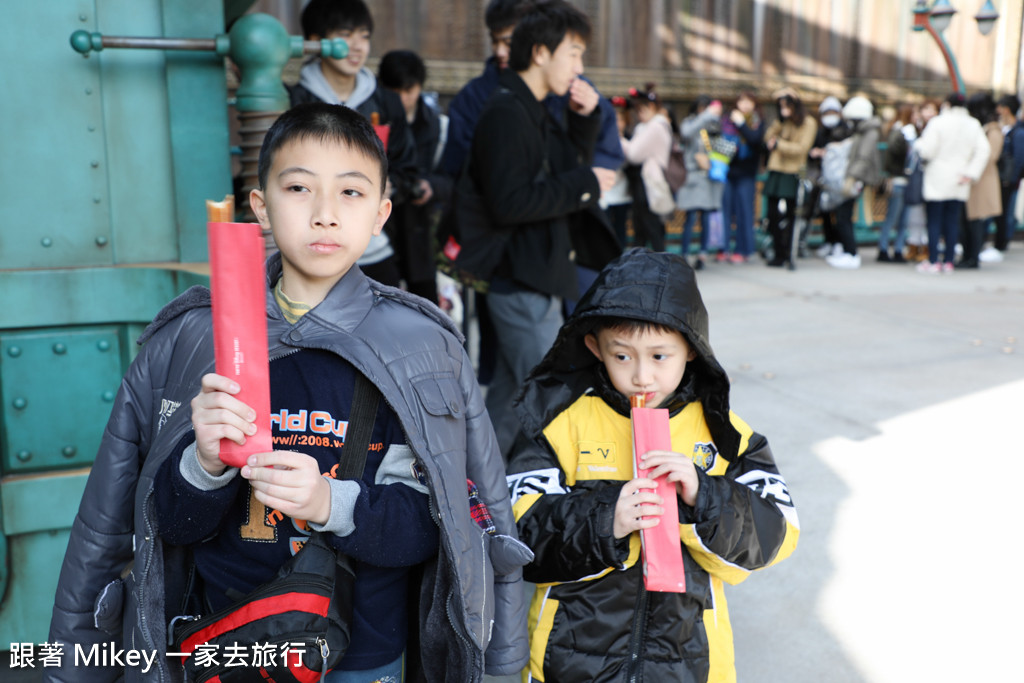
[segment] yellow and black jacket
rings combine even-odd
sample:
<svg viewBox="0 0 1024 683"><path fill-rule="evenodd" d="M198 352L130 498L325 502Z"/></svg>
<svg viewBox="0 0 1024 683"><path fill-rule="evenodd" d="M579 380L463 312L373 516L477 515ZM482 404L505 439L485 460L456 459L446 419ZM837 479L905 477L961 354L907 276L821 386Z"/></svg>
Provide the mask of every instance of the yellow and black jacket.
<svg viewBox="0 0 1024 683"><path fill-rule="evenodd" d="M534 550L535 560L525 568L525 579L538 584L530 611L531 661L523 679L549 683L621 681L690 682L734 682L732 635L722 583L738 584L753 571L778 562L794 550L799 532L796 512L764 436L754 432L728 409L728 379L707 344L707 316L690 269L680 257L632 250L605 269L568 320L551 351L529 377L517 405L523 428L513 453L508 476L520 538ZM634 476L628 400L613 389L603 369L581 341L597 318L611 316L647 320L679 329L697 352L676 394L668 400L673 451L692 454L701 484L694 508L679 502L680 532L686 576L686 593L649 593L643 586L638 532L616 542L612 533L614 508L622 485Z"/></svg>

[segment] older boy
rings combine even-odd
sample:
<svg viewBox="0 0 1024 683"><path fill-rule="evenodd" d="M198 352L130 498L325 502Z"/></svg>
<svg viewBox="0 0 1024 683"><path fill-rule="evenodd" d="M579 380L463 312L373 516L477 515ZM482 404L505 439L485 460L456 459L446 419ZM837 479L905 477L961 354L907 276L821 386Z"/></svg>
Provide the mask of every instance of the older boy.
<svg viewBox="0 0 1024 683"><path fill-rule="evenodd" d="M512 37L509 66L499 76L500 89L493 94L476 127L466 174L475 183L494 229L491 239L502 259L489 279L488 308L496 332L497 360L486 401L502 453L507 454L516 430L511 401L531 368L538 363L554 339L562 320L562 300L575 300L579 293L576 264L598 269L621 252L607 217L597 204L601 194L615 183L614 171L592 165L594 142L600 126L599 96L593 87L580 79L590 26L587 16L564 1L542 2L519 20ZM551 117L543 102L550 93L570 96L567 132Z"/></svg>
<svg viewBox="0 0 1024 683"><path fill-rule="evenodd" d="M93 625L93 604L106 583L116 581L123 565L135 559L124 624L124 639L163 653L168 621L189 601L189 554L204 586L193 598L215 610L271 578L314 528L329 533L332 544L356 561L352 643L335 674L362 680L401 676L403 669L428 681L478 681L487 672L513 673L523 665L526 653L519 567L530 555L517 541L495 442L460 337L442 313L419 298L372 282L354 264L391 209L382 191L387 168L382 147L368 121L349 108L317 103L296 107L282 115L266 135L259 159L260 188L251 194L252 207L262 226L271 229L280 251L268 260L266 303L271 363L271 404L275 443L304 444L293 449L253 455L242 469L226 468L218 456L222 437L241 443L255 432L253 411L233 397L239 388L226 377L214 374L208 291L196 287L166 307L143 337L147 342L124 381L74 528L57 596L50 639L67 643L103 642L106 636ZM344 481L325 476L339 460L338 449L310 436L325 425L348 423L357 372L371 380L382 394L362 477ZM474 482L494 521L495 543L485 543L465 495L467 477ZM66 681L114 680L116 672L80 668ZM151 679L169 680L169 660L161 656ZM500 562L501 586L488 578L490 561ZM127 669L127 680L142 680L139 670ZM96 614L111 607L99 601Z"/></svg>
<svg viewBox="0 0 1024 683"><path fill-rule="evenodd" d="M778 562L793 551L798 535L797 516L766 440L729 411L729 380L708 345L708 320L692 270L679 255L632 249L607 267L584 296L542 363L532 372L517 405L523 429L514 449L509 478L520 534L536 554L526 571L527 580L539 583L530 612L532 677L545 682L642 680L664 682L734 681L731 633L722 582L737 583L756 570ZM686 593L646 592L641 574L639 530L657 525L666 505L677 505L686 578ZM642 455L651 479L634 478L629 397L643 393L647 406L669 410L672 451L652 451ZM676 483L676 500L662 500L651 490L661 475Z"/></svg>

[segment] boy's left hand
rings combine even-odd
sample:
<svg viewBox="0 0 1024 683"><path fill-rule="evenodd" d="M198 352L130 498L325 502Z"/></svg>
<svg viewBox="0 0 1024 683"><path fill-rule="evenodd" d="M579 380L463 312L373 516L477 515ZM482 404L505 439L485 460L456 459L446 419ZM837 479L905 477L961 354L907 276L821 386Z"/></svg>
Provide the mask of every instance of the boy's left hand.
<svg viewBox="0 0 1024 683"><path fill-rule="evenodd" d="M699 484L699 480L696 472L696 468L691 458L676 452L661 450L652 450L642 456L640 462L642 468L648 469L647 478L654 479L663 476L667 476L668 481L675 483L678 497L687 505L691 507L695 506Z"/></svg>
<svg viewBox="0 0 1024 683"><path fill-rule="evenodd" d="M240 474L249 481L258 500L269 508L273 508L290 517L324 525L329 519L331 507L330 485L320 471L317 461L309 455L290 451L275 451L251 455Z"/></svg>

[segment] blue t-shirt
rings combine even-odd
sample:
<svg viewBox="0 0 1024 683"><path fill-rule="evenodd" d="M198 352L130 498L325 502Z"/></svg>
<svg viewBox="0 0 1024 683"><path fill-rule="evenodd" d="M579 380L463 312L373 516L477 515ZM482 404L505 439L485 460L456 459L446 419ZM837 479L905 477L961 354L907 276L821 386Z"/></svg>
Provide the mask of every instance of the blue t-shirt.
<svg viewBox="0 0 1024 683"><path fill-rule="evenodd" d="M353 513L355 530L345 536L327 535L332 544L355 560L355 587L351 645L338 668L361 671L394 661L405 649L408 628L407 603L411 568L437 554L439 530L431 517L427 493L404 483L382 483L377 475L385 459L409 459L409 480L414 480L411 457L401 425L389 406L380 400ZM157 477L156 502L161 534L168 543L194 543L193 553L211 608L219 609L274 577L282 564L298 551L311 532L306 523L265 507L254 498L250 485L239 476L222 488L205 492L188 483L180 472L179 457L166 461ZM356 370L346 361L327 351L301 350L270 362L272 436L275 450L299 451L316 458L324 475L329 477L345 453L343 446L351 407ZM211 518L222 519L212 536L207 527Z"/></svg>

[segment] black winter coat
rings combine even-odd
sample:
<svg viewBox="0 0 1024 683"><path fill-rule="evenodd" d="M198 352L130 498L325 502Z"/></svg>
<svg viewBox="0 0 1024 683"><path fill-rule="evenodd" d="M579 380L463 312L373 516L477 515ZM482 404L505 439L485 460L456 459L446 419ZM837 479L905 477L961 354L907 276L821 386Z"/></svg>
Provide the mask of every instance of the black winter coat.
<svg viewBox="0 0 1024 683"><path fill-rule="evenodd" d="M506 69L499 78L500 87L490 98L474 132L468 171L476 182L494 229L511 231L503 260L495 273L529 289L570 299L579 297L575 263L599 270L621 251L605 213L599 208L600 188L590 166L602 116L597 108L587 117L568 112L566 129L557 122L516 73Z"/></svg>
<svg viewBox="0 0 1024 683"><path fill-rule="evenodd" d="M753 571L778 562L794 550L799 532L795 510L766 440L729 411L729 381L708 344L708 319L691 270L682 257L633 249L608 266L580 301L549 353L530 375L516 405L523 428L511 458L508 477L520 536L536 553L523 575L539 585L530 610L531 674L547 683L604 683L638 681L665 683L734 683L731 627L726 613L723 583L739 583ZM667 400L674 451L692 454L700 484L694 507L678 502L686 593L647 592L641 571L639 532L616 541L613 535L614 510L623 484L633 476L628 400L611 386L604 368L583 344L596 318L634 318L680 330L697 356L689 363L677 393Z"/></svg>

